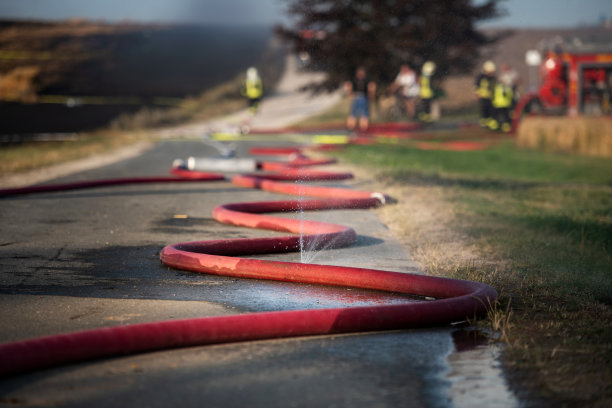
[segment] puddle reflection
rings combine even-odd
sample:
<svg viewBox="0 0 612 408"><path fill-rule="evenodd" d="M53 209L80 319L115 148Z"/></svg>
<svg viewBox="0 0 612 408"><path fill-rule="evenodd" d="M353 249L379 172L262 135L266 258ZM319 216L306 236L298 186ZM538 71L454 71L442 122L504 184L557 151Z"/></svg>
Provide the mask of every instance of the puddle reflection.
<svg viewBox="0 0 612 408"><path fill-rule="evenodd" d="M237 306L246 306L249 310L256 311L315 309L387 305L402 304L425 301L425 299L421 297L402 294L351 288L301 284L288 284L268 282L252 282L251 284L237 287L230 291L225 291L223 301Z"/></svg>
<svg viewBox="0 0 612 408"><path fill-rule="evenodd" d="M518 407L519 403L515 396L508 388L499 359L502 345L490 343L486 334L476 330L457 330L452 333L455 349L447 358L450 370L446 377L451 382L450 395L455 407Z"/></svg>

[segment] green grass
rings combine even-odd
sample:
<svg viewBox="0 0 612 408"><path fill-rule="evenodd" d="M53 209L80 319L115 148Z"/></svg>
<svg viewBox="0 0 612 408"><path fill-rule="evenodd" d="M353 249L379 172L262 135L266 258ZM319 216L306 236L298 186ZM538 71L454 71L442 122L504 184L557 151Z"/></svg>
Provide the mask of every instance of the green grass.
<svg viewBox="0 0 612 408"><path fill-rule="evenodd" d="M405 146L388 146L380 145L363 148L351 146L343 153L343 157L355 162L363 162L383 169L395 177L406 177L413 173L425 176L469 180L476 183L488 180L500 182L509 181L514 183L527 182L604 184L612 185L612 165L611 160L558 154L547 154L535 151L516 149L511 139L487 150L459 152L436 150L421 150Z"/></svg>
<svg viewBox="0 0 612 408"><path fill-rule="evenodd" d="M530 271L529 267L536 265L538 271L546 270L552 285L567 287L569 292L577 289L585 295L612 305L612 273L610 259L612 255L612 164L610 160L551 154L516 149L508 142L488 150L465 152L439 151L425 151L395 146L351 147L342 155L347 159L368 164L378 168L382 177L389 179L422 184L447 185L462 217L471 221L463 227L476 239L487 239L489 245L496 244L496 252L520 265L527 265L526 274ZM497 241L491 242L490 237L497 237Z"/></svg>
<svg viewBox="0 0 612 408"><path fill-rule="evenodd" d="M479 246L490 245L499 258L511 260L513 268L530 278L546 277L550 287L560 290L563 295L580 297L592 301L597 301L612 305L611 255L612 251L612 211L610 204L612 189L608 187L558 186L535 186L524 189L510 189L498 188L483 190L472 188L465 188L456 194L459 214L471 223L463 227Z"/></svg>
<svg viewBox="0 0 612 408"><path fill-rule="evenodd" d="M570 405L594 405L609 402L612 397L609 386L612 380L612 235L612 160L516 149L511 141L505 141L487 150L462 152L415 149L405 145L351 146L338 154L340 158L370 169L380 181L390 187L401 186L405 194L422 194L427 191L442 192L431 197L442 198L453 213L453 229L461 232L466 247L475 248L481 262L461 264L448 268L444 262L432 261L429 273L482 281L495 287L500 294L500 303L489 317L509 346L505 355L505 366L520 373L513 380L538 397L551 398ZM443 247L427 253L428 237L406 233L416 251L424 247L425 257L444 257ZM415 225L410 220L405 225Z"/></svg>
<svg viewBox="0 0 612 408"><path fill-rule="evenodd" d="M449 201L453 202L463 222L461 227L481 247L489 247L492 255L508 260L527 276L537 274L547 277L547 283L567 294L578 294L589 299L612 305L612 161L606 160L519 150L507 142L488 150L464 152L440 151L423 151L402 146L352 146L340 154L344 159L376 168L382 180L403 183L446 187Z"/></svg>

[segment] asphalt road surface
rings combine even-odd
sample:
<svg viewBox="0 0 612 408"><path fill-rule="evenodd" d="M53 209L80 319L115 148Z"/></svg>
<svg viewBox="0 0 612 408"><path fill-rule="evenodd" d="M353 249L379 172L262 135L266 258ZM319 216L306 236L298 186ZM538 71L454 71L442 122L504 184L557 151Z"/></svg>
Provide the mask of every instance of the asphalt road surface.
<svg viewBox="0 0 612 408"><path fill-rule="evenodd" d="M359 305L406 300L373 292L207 276L170 269L161 264L157 255L164 245L183 241L273 235L278 234L223 225L210 218L215 205L233 202L284 199L279 195L236 187L227 182L166 185L136 185L34 195L1 199L0 272L0 337L2 342L83 329L149 321L261 311ZM24 406L141 406L278 407L339 406L347 407L452 406L454 380L449 377L451 370L447 357L455 350L452 334L457 328L446 328L263 341L163 351L71 365L3 379L0 385L0 403ZM360 236L356 244L347 249L320 251L312 262L367 267L404 272L418 272L418 268L371 210L349 210L287 215L350 224ZM217 153L199 141L164 141L135 158L54 180L60 182L111 177L165 175L173 159ZM300 254L268 255L270 259L299 261ZM240 143L239 154L245 154L248 144Z"/></svg>

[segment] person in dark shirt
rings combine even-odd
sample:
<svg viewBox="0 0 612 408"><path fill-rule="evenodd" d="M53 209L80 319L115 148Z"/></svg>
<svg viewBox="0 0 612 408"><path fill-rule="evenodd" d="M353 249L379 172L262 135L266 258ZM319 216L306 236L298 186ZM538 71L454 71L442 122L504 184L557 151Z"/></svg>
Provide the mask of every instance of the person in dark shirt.
<svg viewBox="0 0 612 408"><path fill-rule="evenodd" d="M352 100L351 109L347 122L347 128L352 131L359 123L359 130L366 131L369 125L369 99L373 98L376 91L376 84L370 80L367 76L365 68L359 67L356 71L354 78L346 83L345 86L347 93Z"/></svg>

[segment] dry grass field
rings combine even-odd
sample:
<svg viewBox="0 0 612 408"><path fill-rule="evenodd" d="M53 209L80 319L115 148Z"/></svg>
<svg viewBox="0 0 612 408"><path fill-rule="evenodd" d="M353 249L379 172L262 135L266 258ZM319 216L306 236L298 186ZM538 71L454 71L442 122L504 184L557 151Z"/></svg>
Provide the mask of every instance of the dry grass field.
<svg viewBox="0 0 612 408"><path fill-rule="evenodd" d="M532 149L536 149L554 152L577 154L600 157L612 157L612 118L606 117L530 117L522 120L517 133L516 143L518 147Z"/></svg>

